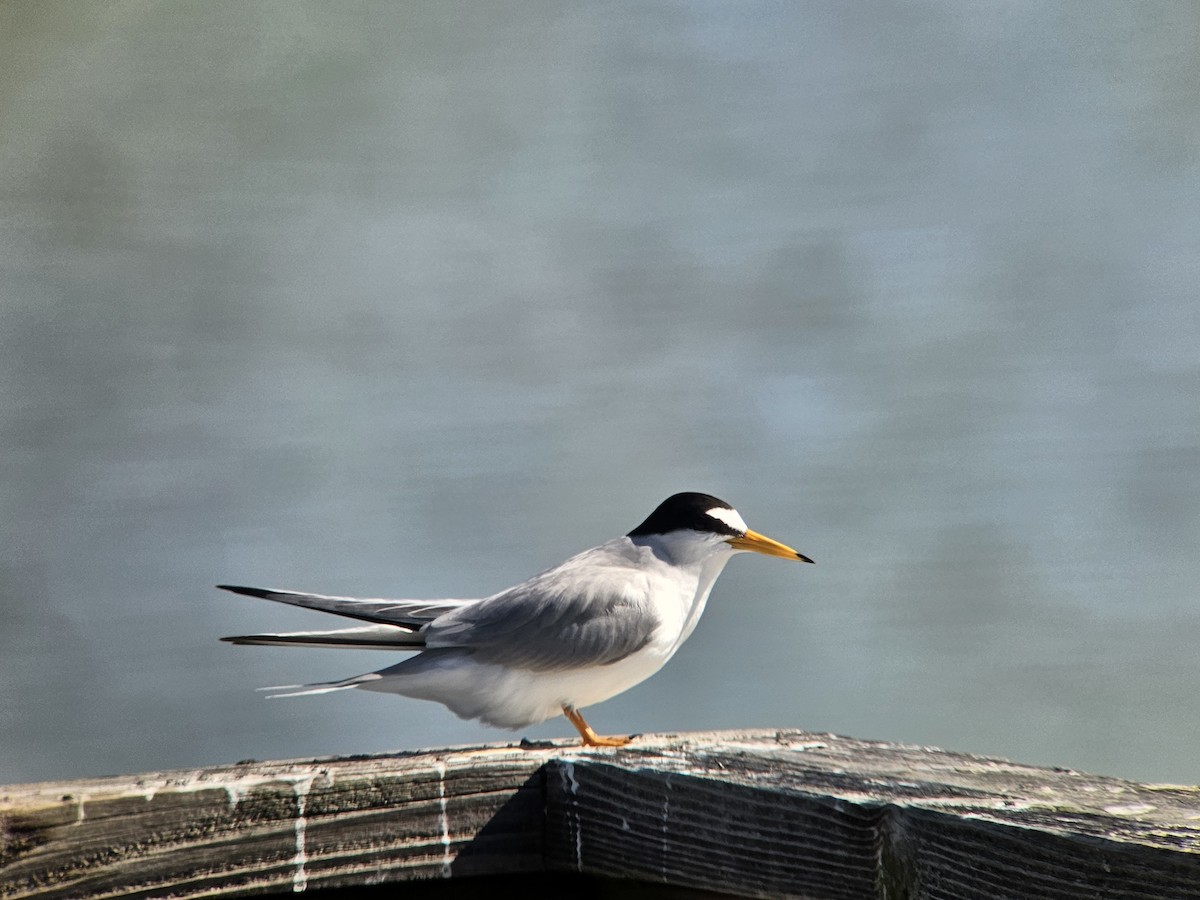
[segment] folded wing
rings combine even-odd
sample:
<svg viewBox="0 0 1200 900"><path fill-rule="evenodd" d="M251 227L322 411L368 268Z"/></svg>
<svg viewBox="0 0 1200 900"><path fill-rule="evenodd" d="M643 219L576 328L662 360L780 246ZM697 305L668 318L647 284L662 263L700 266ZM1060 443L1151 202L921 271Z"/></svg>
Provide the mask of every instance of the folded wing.
<svg viewBox="0 0 1200 900"><path fill-rule="evenodd" d="M470 651L475 660L536 671L564 671L586 666L612 664L643 648L652 638L660 622L644 598L615 588L583 594L531 581L476 603L451 610L431 623L423 632L427 648L455 648Z"/></svg>
<svg viewBox="0 0 1200 900"><path fill-rule="evenodd" d="M534 671L566 671L590 665L608 665L631 655L650 642L660 623L643 592L631 591L611 583L605 588L582 593L572 587L578 582L564 581L551 571L487 599L410 600L353 598L227 585L217 586L225 590L366 621L373 625L346 629L232 636L221 639L236 644L424 650L464 650L478 661ZM301 687L335 690L359 685L361 678L326 685Z"/></svg>

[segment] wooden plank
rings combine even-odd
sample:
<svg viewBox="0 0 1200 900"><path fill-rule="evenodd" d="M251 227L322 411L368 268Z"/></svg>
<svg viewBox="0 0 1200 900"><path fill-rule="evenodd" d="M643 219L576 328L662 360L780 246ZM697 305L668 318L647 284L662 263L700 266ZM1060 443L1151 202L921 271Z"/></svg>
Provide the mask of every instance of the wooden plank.
<svg viewBox="0 0 1200 900"><path fill-rule="evenodd" d="M782 731L769 743L762 734L701 745L681 741L678 755L660 754L653 767L637 770L615 761L554 761L548 779L548 833L571 836L547 845L557 867L755 896L920 898L1200 898L1200 795L1194 787L1151 786L940 751Z"/></svg>
<svg viewBox="0 0 1200 900"><path fill-rule="evenodd" d="M542 759L513 749L497 753L486 750L263 764L0 789L0 816L4 836L0 856L0 897L64 898L127 896L235 896L382 882L400 878L443 877L453 863L457 874L542 870Z"/></svg>
<svg viewBox="0 0 1200 900"><path fill-rule="evenodd" d="M546 873L611 878L742 895L818 898L1200 898L1200 791L1193 787L1146 785L923 748L792 731L757 731L645 736L623 749L586 750L566 741L532 749L495 745L355 758L247 764L190 771L0 788L0 897L93 898L122 896L231 897L360 886L412 879Z"/></svg>

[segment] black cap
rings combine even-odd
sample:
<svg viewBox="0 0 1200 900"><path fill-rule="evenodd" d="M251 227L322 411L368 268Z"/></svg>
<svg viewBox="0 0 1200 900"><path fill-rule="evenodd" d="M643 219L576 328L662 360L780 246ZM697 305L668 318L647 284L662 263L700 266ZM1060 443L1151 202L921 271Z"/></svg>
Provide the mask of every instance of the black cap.
<svg viewBox="0 0 1200 900"><path fill-rule="evenodd" d="M674 494L664 501L636 528L628 533L629 537L660 535L683 530L691 530L731 536L736 536L742 533L721 519L708 514L714 509L734 510L729 504L711 495L692 492Z"/></svg>

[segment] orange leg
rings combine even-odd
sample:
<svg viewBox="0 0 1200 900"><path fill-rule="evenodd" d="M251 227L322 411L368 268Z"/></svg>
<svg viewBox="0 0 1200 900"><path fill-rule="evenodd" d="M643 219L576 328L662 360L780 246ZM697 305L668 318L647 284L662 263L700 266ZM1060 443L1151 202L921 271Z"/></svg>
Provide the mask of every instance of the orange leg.
<svg viewBox="0 0 1200 900"><path fill-rule="evenodd" d="M624 746L630 742L632 738L628 736L599 736L587 723L577 709L564 704L562 708L564 714L578 730L581 736L583 745L590 747L619 747Z"/></svg>

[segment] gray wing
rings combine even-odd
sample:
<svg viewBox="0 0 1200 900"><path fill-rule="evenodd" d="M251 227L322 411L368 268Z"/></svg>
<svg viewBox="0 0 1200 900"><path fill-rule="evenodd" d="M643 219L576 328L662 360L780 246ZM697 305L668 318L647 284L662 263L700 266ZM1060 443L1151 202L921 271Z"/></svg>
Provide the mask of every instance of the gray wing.
<svg viewBox="0 0 1200 900"><path fill-rule="evenodd" d="M563 671L583 666L612 664L639 650L649 642L660 622L645 599L613 586L582 595L534 580L472 605L454 610L437 619L425 629L426 647L469 649L476 660L536 671Z"/></svg>
<svg viewBox="0 0 1200 900"><path fill-rule="evenodd" d="M220 589L243 595L261 598L380 624L384 624L415 631L439 616L463 606L479 602L475 600L443 599L435 600L397 599L366 599L230 585L217 585Z"/></svg>

